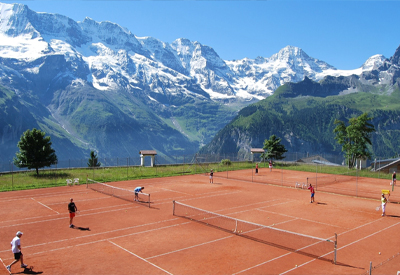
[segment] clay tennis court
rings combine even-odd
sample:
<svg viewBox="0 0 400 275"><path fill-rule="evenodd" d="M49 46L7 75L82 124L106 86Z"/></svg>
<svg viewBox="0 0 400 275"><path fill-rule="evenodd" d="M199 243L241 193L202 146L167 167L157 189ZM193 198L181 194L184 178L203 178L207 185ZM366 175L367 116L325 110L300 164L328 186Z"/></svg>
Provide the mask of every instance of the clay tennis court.
<svg viewBox="0 0 400 275"><path fill-rule="evenodd" d="M138 186L145 186L145 192L151 194L151 206L129 202L93 191L84 185L0 193L0 274L9 274L5 267L13 261L10 242L18 230L24 232L21 242L25 263L33 267L31 271L20 268L18 263L12 267L12 274L235 274L367 274L371 262L376 267L371 274L396 274L400 267L400 219L400 204L388 203L385 218L375 208L379 205L380 189L388 189L387 180L368 180L365 184L358 182L357 188L365 188L372 192L377 192L376 199L368 199L317 191L314 203L310 203L310 191L294 187L295 182L302 181L313 173L285 171L286 182L293 182L292 186L280 186L263 183L261 181L279 182L283 174L276 169L271 173L268 168L262 168L256 177L251 170L238 171L235 179L216 172L213 185L205 175L196 175L118 182L108 184L132 190ZM337 263L250 239L191 220L173 215L173 200L195 207L234 218L333 241L336 232L338 238ZM74 218L75 229L70 229L67 205L72 196L81 213ZM391 196L394 200L400 196L400 189L394 191Z"/></svg>

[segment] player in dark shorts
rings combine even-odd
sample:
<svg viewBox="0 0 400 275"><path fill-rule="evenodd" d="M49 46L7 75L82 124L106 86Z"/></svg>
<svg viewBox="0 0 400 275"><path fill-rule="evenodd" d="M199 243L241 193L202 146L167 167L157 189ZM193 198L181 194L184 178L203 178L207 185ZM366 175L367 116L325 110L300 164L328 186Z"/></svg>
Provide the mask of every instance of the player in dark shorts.
<svg viewBox="0 0 400 275"><path fill-rule="evenodd" d="M311 194L311 199L310 203L313 203L314 202L315 192L314 187L310 184L308 188L310 190Z"/></svg>
<svg viewBox="0 0 400 275"><path fill-rule="evenodd" d="M68 204L68 208L70 220L70 224L69 227L72 228L74 227L73 222L73 218L75 217L75 213L77 210L77 208L74 202L73 203L73 198L70 198L70 203Z"/></svg>
<svg viewBox="0 0 400 275"><path fill-rule="evenodd" d="M23 255L21 251L21 245L20 238L21 238L23 234L20 230L16 233L16 237L11 241L12 252L14 253L14 260L10 265L6 266L7 270L11 273L11 266L18 262L19 260L21 263L21 268L26 268L27 266L28 265L24 264L23 257Z"/></svg>

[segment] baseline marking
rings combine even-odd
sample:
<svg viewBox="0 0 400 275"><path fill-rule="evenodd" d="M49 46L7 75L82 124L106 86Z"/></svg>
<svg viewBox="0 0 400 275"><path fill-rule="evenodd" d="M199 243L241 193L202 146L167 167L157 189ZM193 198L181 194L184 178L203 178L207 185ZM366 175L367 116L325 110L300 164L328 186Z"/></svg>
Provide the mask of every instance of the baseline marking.
<svg viewBox="0 0 400 275"><path fill-rule="evenodd" d="M33 198L30 198L33 200L43 206L57 213L57 214L61 214L60 213L56 211L44 204L38 201Z"/></svg>
<svg viewBox="0 0 400 275"><path fill-rule="evenodd" d="M111 241L108 241L112 244L127 252L132 255L144 261L161 270L168 274L174 275L173 274L154 264L141 257L130 251Z"/></svg>
<svg viewBox="0 0 400 275"><path fill-rule="evenodd" d="M197 247L208 244L219 241L230 238L235 237L234 235L230 236L229 236L217 239L210 241L195 245L180 249L176 250L161 254L149 257L145 258L147 259L150 259L158 257L167 255L178 252L189 249Z"/></svg>
<svg viewBox="0 0 400 275"><path fill-rule="evenodd" d="M0 260L1 261L3 265L6 269L8 272L7 267L3 260L2 259L1 257Z"/></svg>

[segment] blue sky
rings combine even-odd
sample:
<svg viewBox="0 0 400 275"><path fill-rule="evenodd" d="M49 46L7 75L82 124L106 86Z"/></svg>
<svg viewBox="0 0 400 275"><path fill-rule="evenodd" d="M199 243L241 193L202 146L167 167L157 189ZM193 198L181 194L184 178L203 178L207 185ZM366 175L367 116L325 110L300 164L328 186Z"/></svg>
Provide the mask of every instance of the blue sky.
<svg viewBox="0 0 400 275"><path fill-rule="evenodd" d="M4 3L20 3L28 5L33 11L63 14L77 21L82 21L86 16L98 21L111 21L129 29L132 33L139 37L150 36L169 43L179 38L186 38L211 47L225 60L241 59L247 57L253 59L258 56L269 57L287 45L300 47L310 56L324 61L340 69L354 69L360 67L371 55L382 54L389 59L400 44L400 17L397 13L400 9L400 1L349 1L339 0L333 1L321 0L309 1L305 0L265 1L116 1L56 1L52 0L40 1L0 1Z"/></svg>

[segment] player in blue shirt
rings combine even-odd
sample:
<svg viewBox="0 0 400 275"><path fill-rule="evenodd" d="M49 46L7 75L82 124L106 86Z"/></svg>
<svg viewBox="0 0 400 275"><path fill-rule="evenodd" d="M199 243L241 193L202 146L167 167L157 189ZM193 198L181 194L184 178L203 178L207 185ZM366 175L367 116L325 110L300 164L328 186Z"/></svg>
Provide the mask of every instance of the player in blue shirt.
<svg viewBox="0 0 400 275"><path fill-rule="evenodd" d="M141 191L145 188L143 187L137 187L134 189L135 195L135 201L139 201L138 194L139 192L144 193Z"/></svg>

